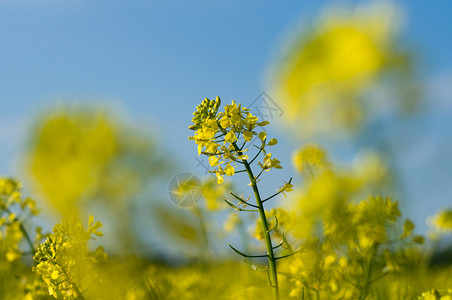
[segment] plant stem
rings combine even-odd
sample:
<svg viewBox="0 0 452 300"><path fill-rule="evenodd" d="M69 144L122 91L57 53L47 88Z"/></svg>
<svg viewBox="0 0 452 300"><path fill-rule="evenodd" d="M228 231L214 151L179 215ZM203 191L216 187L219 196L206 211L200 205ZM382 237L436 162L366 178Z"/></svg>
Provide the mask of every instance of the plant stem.
<svg viewBox="0 0 452 300"><path fill-rule="evenodd" d="M19 226L29 246L33 256L36 251L34 248L33 242L32 241L25 228L21 222Z"/></svg>
<svg viewBox="0 0 452 300"><path fill-rule="evenodd" d="M209 248L208 241L208 235L207 231L206 222L202 209L195 205L194 208L195 215L197 216L199 222L200 238L200 260L202 265L204 266L206 265L208 248Z"/></svg>
<svg viewBox="0 0 452 300"><path fill-rule="evenodd" d="M60 267L63 272L63 273L66 277L68 283L73 287L76 292L78 297L75 299L78 299L85 300L85 299L82 292L81 291L75 283L68 278L70 278L65 269L61 264L55 261L53 262Z"/></svg>
<svg viewBox="0 0 452 300"><path fill-rule="evenodd" d="M362 300L366 299L367 296L369 292L370 282L371 284L370 279L372 271L372 262L374 258L376 251L376 246L371 247L371 254L369 260L365 262L364 279L364 285L361 289L360 298L358 299Z"/></svg>
<svg viewBox="0 0 452 300"><path fill-rule="evenodd" d="M30 248L32 254L33 256L36 251L35 251L33 243L31 239L22 222L16 217L15 216L14 221L15 221L19 223L19 227L27 242ZM12 214L11 210L7 208L4 210L6 211L10 214Z"/></svg>
<svg viewBox="0 0 452 300"><path fill-rule="evenodd" d="M277 275L276 262L275 255L274 255L272 243L265 211L263 205L254 175L251 169L250 165L247 160L242 160L250 180L254 193L258 209L262 224L265 237L265 241L267 250L268 260L270 272L270 283L273 290L273 295L274 300L279 300L279 288ZM236 143L232 143L238 152L240 156L242 154Z"/></svg>

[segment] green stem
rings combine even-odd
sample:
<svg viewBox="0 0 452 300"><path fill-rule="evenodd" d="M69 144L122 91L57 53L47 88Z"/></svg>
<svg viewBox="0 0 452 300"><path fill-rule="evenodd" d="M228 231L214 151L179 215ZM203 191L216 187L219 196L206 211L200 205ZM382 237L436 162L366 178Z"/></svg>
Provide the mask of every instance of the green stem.
<svg viewBox="0 0 452 300"><path fill-rule="evenodd" d="M315 300L319 300L320 299L319 290L317 289L315 289L315 294L314 292L315 298Z"/></svg>
<svg viewBox="0 0 452 300"><path fill-rule="evenodd" d="M239 233L241 241L242 241L242 247L246 253L249 249L249 241L244 222L239 218L238 224L237 225L237 229Z"/></svg>
<svg viewBox="0 0 452 300"><path fill-rule="evenodd" d="M33 255L37 251L34 248L33 242L32 241L25 228L21 222L19 226L28 244Z"/></svg>
<svg viewBox="0 0 452 300"><path fill-rule="evenodd" d="M371 255L368 261L365 262L364 279L364 285L361 290L360 297L359 299L362 300L366 299L367 295L368 295L371 281L370 279L372 271L372 262L376 253L376 246L373 246L371 250Z"/></svg>
<svg viewBox="0 0 452 300"><path fill-rule="evenodd" d="M274 300L279 300L279 288L277 274L276 263L276 259L274 254L273 249L270 233L266 216L262 201L260 195L254 175L251 169L250 165L247 160L242 160L250 180L254 193L260 216L265 237L265 241L267 250L268 260L270 272L270 282L273 289L273 295ZM238 152L240 156L242 154L236 143L232 143Z"/></svg>
<svg viewBox="0 0 452 300"><path fill-rule="evenodd" d="M31 239L22 222L16 217L15 216L14 221L15 221L19 223L19 227L27 242L33 255L37 251L35 251L33 243ZM4 210L10 214L12 214L11 210L7 208Z"/></svg>
<svg viewBox="0 0 452 300"><path fill-rule="evenodd" d="M85 299L82 292L81 291L75 283L68 278L70 278L65 269L61 264L55 261L53 262L60 267L63 272L63 273L66 277L67 282L74 288L76 292L78 297L75 299L78 299L85 300Z"/></svg>
<svg viewBox="0 0 452 300"><path fill-rule="evenodd" d="M200 260L203 265L206 263L208 250L209 249L208 240L208 235L207 231L206 222L202 209L195 205L194 207L194 211L197 217L199 222L200 236Z"/></svg>

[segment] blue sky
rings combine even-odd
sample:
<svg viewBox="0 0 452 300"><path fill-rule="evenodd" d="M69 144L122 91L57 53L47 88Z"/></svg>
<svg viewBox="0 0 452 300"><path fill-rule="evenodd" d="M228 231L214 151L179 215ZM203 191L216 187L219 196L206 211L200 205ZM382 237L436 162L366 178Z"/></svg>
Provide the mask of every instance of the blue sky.
<svg viewBox="0 0 452 300"><path fill-rule="evenodd" d="M219 95L226 101L233 99L249 103L265 89L264 75L287 33L303 18L315 17L324 5L335 3L360 3L364 1L215 1L104 1L0 0L0 174L18 176L17 155L22 146L27 127L36 114L54 103L64 101L97 101L121 107L133 121L148 129L183 162L181 171L199 172L194 161L195 147L187 142L187 127L195 106L204 98ZM452 18L452 6L446 1L414 1L397 1L405 11L406 23L402 38L407 44L415 47L421 63L419 76L427 83L426 97L431 106L424 117L415 121L407 131L407 141L413 148L400 158L411 206L409 213L422 228L425 218L450 203L451 144L452 82ZM282 162L289 164L290 154L296 146L286 137L280 137Z"/></svg>

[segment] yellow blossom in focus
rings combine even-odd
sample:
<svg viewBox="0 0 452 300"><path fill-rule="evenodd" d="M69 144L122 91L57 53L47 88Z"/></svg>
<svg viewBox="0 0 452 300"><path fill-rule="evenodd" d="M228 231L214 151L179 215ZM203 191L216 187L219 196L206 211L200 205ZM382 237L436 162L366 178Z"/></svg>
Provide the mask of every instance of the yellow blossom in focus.
<svg viewBox="0 0 452 300"><path fill-rule="evenodd" d="M198 155L203 154L209 156L209 165L218 168L210 172L216 174L218 185L224 182L223 175L234 176L237 165L237 161L242 162L249 159L249 156L245 154L249 149L253 136L257 135L261 141L260 151L266 154L262 162L258 163L266 172L273 168L278 169L282 168L278 159L271 157L271 153L266 153L264 149L267 146L272 146L277 144L277 140L274 138L267 143L267 134L263 131L257 133L256 128L268 125L268 121L258 122L258 117L252 115L250 111L239 103L233 100L231 104L224 106L224 112L220 112L221 99L218 97L214 100L205 98L193 114L192 123L194 124L188 127L196 132L188 139L194 141L198 146ZM238 146L238 138L241 134L246 142ZM224 168L220 165L225 162Z"/></svg>

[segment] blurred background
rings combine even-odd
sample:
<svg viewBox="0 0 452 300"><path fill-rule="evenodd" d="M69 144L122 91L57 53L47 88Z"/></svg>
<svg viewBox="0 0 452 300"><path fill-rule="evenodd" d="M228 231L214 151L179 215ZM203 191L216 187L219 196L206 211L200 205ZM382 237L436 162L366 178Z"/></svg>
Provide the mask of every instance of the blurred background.
<svg viewBox="0 0 452 300"><path fill-rule="evenodd" d="M105 243L118 251L128 251L132 248L141 253L166 253L192 255L209 247L225 249L224 233L207 233L208 229L238 226L221 204L225 189L219 191L209 180L207 160L197 157L196 145L188 140L192 111L206 97L211 99L219 95L225 104L235 99L251 109L261 118L271 121L268 134L280 140L275 153L285 168L270 175L264 192L271 193L291 177L296 188L304 182L291 163L294 150L307 143L315 142L327 150L332 161L351 174L377 179L370 190L393 196L401 203L403 215L412 219L421 234L427 230L426 219L451 203L452 159L452 60L451 5L441 2L409 1L286 1L282 4L269 1L164 1L64 1L0 0L0 175L18 178L43 209L40 221L48 229L63 216L94 214L105 226ZM180 208L168 199L168 185L173 177L184 172L194 173L205 182L203 209ZM234 177L234 188L241 191L246 185ZM216 211L211 216L204 215L202 209ZM227 241L240 241L240 233ZM242 233L249 231L245 222Z"/></svg>

